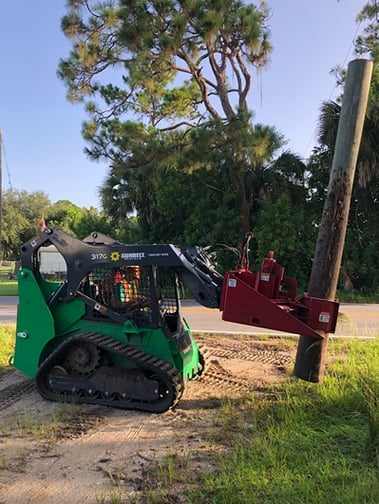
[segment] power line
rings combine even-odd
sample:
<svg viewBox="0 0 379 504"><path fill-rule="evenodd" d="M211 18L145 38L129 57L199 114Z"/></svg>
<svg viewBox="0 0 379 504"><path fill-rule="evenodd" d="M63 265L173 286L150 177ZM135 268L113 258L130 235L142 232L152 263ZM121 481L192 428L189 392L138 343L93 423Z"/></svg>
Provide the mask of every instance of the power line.
<svg viewBox="0 0 379 504"><path fill-rule="evenodd" d="M10 172L7 157L5 147L4 137L2 134L2 152L4 160L5 168L7 173L8 181L9 188L12 190L12 185Z"/></svg>
<svg viewBox="0 0 379 504"><path fill-rule="evenodd" d="M361 26L362 22L360 20L357 27L346 53L346 55L342 64L342 68L345 67L348 58L350 54L356 40L359 30ZM309 141L305 150L303 157L305 159L309 148L312 142L315 139L317 128L315 128ZM337 84L335 83L329 95L328 101L330 101L337 87Z"/></svg>
<svg viewBox="0 0 379 504"><path fill-rule="evenodd" d="M352 39L349 47L347 51L346 55L342 64L342 68L344 68L346 64L348 58L350 54L351 50L354 45L355 42L362 22L359 22L356 30ZM331 92L329 96L329 101L333 95L334 92L337 87L337 86L335 83L334 85Z"/></svg>

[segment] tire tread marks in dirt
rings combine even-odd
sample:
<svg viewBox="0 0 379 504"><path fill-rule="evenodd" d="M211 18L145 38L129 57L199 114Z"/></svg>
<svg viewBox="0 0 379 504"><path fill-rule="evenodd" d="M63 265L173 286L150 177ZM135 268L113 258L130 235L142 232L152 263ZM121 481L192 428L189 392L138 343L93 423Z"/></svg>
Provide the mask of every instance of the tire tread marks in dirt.
<svg viewBox="0 0 379 504"><path fill-rule="evenodd" d="M201 343L201 351L209 358L210 356L228 359L231 358L237 358L248 361L253 361L265 363L269 363L280 366L287 364L293 361L293 357L290 352L269 348L264 348L246 344L231 344L227 345L207 340Z"/></svg>
<svg viewBox="0 0 379 504"><path fill-rule="evenodd" d="M287 365L293 361L293 356L288 352L280 350L275 350L271 348L263 348L240 342L234 344L230 343L227 345L207 340L202 340L199 344L202 354L204 355L206 364L205 371L198 380L203 384L212 387L237 392L248 392L256 389L256 384L250 380L237 376L230 372L222 366L222 361L226 361L234 359L250 362L256 362L257 364L272 365L282 370Z"/></svg>
<svg viewBox="0 0 379 504"><path fill-rule="evenodd" d="M35 386L34 382L29 379L17 383L9 385L0 391L0 410L4 410L18 401L25 395L35 391Z"/></svg>
<svg viewBox="0 0 379 504"><path fill-rule="evenodd" d="M231 390L237 392L247 392L252 390L253 386L247 380L241 379L228 373L223 369L216 365L211 364L207 369L205 373L201 376L200 381L201 383L215 387L223 388L226 390Z"/></svg>

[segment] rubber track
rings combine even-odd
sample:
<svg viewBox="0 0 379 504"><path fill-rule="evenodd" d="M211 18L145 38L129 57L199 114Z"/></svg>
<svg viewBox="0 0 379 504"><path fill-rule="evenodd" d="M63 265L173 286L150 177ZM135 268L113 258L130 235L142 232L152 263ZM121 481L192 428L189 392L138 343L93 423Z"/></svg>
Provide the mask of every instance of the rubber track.
<svg viewBox="0 0 379 504"><path fill-rule="evenodd" d="M146 368L158 375L164 382L169 383L173 390L172 399L168 403L166 396L158 402L141 402L134 400L125 400L100 397L101 398L77 395L72 396L72 401L109 406L118 408L144 411L156 413L161 413L171 408L176 405L183 393L184 387L182 375L170 364L151 355L145 353L134 347L130 346L97 333L89 332L77 334L67 339L43 362L38 371L35 379L38 392L46 399L57 401L62 400L71 400L70 394L60 395L49 391L44 384L44 378L45 374L54 363L59 361L60 356L70 344L81 341L91 343L108 352L114 353L137 364L139 368Z"/></svg>

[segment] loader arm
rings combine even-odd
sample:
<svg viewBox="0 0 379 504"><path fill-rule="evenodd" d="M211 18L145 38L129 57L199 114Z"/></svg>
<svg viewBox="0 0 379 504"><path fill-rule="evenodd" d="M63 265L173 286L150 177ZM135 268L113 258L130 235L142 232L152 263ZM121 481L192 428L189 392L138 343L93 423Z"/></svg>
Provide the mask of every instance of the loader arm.
<svg viewBox="0 0 379 504"><path fill-rule="evenodd" d="M180 248L171 244L122 244L103 234L94 232L82 241L57 228L51 226L22 246L21 253L21 267L32 270L37 270L36 263L37 259L36 252L40 247L50 244L54 245L64 258L67 265L67 280L56 295L67 301L73 299L83 279L92 269L112 266L113 268L138 265L171 268L188 288L196 301L209 308L219 308L221 297L223 277L213 266L207 254L199 247Z"/></svg>
<svg viewBox="0 0 379 504"><path fill-rule="evenodd" d="M310 297L306 294L296 296L297 284L293 278L284 276L284 268L275 261L273 252L269 252L267 258L263 259L261 269L256 272L250 271L248 261L248 249L250 237L245 240L241 255L241 262L235 270L227 272L223 275L217 271L205 250L199 247L180 248L171 244L122 244L100 233L94 232L82 241L55 227L51 227L42 232L23 246L21 252L21 263L23 268L35 270L36 257L35 250L46 244L53 244L62 255L67 263L67 280L53 296L51 302L58 297L66 301L72 300L78 293L79 286L87 274L95 268L107 267L111 266L115 268L128 265L151 266L172 269L183 283L187 286L195 300L205 307L220 309L222 313L222 318L226 321L310 336L316 339L322 338L323 334L335 331L339 304L334 301Z"/></svg>

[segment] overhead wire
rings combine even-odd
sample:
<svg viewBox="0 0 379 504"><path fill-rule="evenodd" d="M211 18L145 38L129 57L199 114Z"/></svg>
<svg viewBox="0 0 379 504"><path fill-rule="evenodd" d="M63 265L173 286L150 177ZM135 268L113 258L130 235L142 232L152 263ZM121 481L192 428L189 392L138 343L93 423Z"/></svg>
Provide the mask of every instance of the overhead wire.
<svg viewBox="0 0 379 504"><path fill-rule="evenodd" d="M6 153L5 145L4 136L2 136L2 150L4 161L6 171L8 179L8 183L9 187L12 191L12 185L11 178L8 161Z"/></svg>
<svg viewBox="0 0 379 504"><path fill-rule="evenodd" d="M355 42L362 23L361 20L358 24L356 29L345 56L344 60L342 64L342 68L344 68L346 64L348 58L350 54ZM316 136L317 128L316 126L309 141L304 152L303 157L305 159L307 158L307 154L311 144L314 140ZM328 101L330 101L337 87L337 83L335 82L331 91L329 95Z"/></svg>

